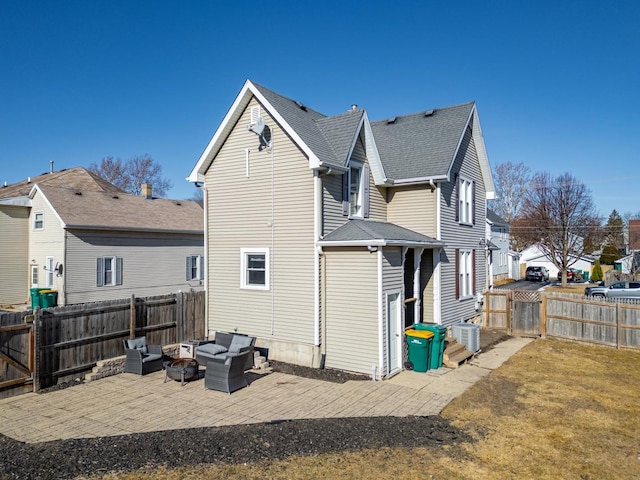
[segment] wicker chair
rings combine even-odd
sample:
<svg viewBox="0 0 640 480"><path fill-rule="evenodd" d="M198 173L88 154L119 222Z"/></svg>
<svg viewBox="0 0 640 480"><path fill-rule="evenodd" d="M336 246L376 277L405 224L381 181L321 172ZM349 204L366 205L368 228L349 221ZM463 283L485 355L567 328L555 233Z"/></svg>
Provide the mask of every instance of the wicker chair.
<svg viewBox="0 0 640 480"><path fill-rule="evenodd" d="M163 369L163 353L161 345L148 345L145 336L132 339L128 339L124 340L124 345L126 357L126 362L124 372L142 375Z"/></svg>
<svg viewBox="0 0 640 480"><path fill-rule="evenodd" d="M213 358L209 360L206 365L205 382L205 389L210 389L225 392L229 394L248 385L244 372L245 366L247 362L247 358L252 352L250 347L244 347L240 353L223 358Z"/></svg>

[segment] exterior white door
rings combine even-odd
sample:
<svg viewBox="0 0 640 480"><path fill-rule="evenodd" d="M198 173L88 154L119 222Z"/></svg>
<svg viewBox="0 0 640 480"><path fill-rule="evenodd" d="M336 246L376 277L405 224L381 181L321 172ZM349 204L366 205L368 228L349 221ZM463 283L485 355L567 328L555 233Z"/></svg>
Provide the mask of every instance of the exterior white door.
<svg viewBox="0 0 640 480"><path fill-rule="evenodd" d="M387 349L387 374L393 374L401 368L400 359L401 361L401 346L400 323L401 319L400 304L400 292L391 292L387 294L386 308L387 306L387 323L386 327Z"/></svg>

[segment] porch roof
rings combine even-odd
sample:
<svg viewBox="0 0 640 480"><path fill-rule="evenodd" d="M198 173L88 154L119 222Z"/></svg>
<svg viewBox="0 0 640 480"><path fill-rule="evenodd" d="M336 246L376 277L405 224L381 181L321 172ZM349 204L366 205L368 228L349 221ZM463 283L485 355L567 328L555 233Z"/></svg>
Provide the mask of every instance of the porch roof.
<svg viewBox="0 0 640 480"><path fill-rule="evenodd" d="M327 235L321 240L316 243L320 246L403 246L435 248L445 247L444 242L392 223L378 221L362 220L350 220Z"/></svg>

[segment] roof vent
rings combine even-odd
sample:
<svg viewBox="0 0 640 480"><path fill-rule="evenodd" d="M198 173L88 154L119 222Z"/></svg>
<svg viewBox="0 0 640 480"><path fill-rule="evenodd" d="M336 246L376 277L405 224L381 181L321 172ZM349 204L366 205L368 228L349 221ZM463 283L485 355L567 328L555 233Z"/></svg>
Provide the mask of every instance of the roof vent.
<svg viewBox="0 0 640 480"><path fill-rule="evenodd" d="M298 101L295 101L295 103L301 110L306 111L307 111L307 107L305 105Z"/></svg>
<svg viewBox="0 0 640 480"><path fill-rule="evenodd" d="M175 202L176 207L177 206L181 206L183 204L180 202Z"/></svg>
<svg viewBox="0 0 640 480"><path fill-rule="evenodd" d="M429 110L427 110L424 114L425 117L429 117L432 116L435 112L435 110L433 109Z"/></svg>
<svg viewBox="0 0 640 480"><path fill-rule="evenodd" d="M387 124L392 124L396 123L397 117L392 117L387 120Z"/></svg>
<svg viewBox="0 0 640 480"><path fill-rule="evenodd" d="M7 187L7 181L4 181L3 187Z"/></svg>
<svg viewBox="0 0 640 480"><path fill-rule="evenodd" d="M81 191L77 191L73 193L75 193L75 195L81 196L82 194L82 192Z"/></svg>
<svg viewBox="0 0 640 480"><path fill-rule="evenodd" d="M115 199L119 199L119 196L117 195L113 195L112 198Z"/></svg>
<svg viewBox="0 0 640 480"><path fill-rule="evenodd" d="M352 104L351 107L351 111L356 111L358 107L358 105L356 104Z"/></svg>

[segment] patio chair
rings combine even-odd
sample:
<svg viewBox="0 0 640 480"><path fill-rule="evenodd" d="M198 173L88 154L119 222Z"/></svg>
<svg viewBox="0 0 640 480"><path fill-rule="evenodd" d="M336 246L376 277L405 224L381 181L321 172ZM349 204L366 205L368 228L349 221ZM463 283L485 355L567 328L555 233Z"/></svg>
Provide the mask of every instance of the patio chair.
<svg viewBox="0 0 640 480"><path fill-rule="evenodd" d="M125 373L132 373L142 375L163 369L163 353L161 345L148 345L145 336L132 339L127 339L123 341L126 355Z"/></svg>
<svg viewBox="0 0 640 480"><path fill-rule="evenodd" d="M225 392L229 394L248 385L244 372L248 356L252 353L250 347L244 347L239 354L230 355L225 358L213 358L208 360L206 365L205 382L205 389L210 389Z"/></svg>

